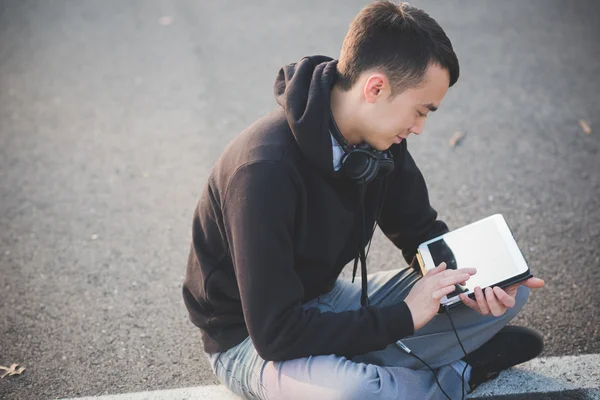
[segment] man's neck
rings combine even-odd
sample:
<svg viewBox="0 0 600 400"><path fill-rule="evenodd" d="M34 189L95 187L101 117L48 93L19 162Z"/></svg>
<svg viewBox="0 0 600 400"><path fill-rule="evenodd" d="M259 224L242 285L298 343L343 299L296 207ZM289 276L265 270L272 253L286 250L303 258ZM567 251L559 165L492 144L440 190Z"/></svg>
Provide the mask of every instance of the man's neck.
<svg viewBox="0 0 600 400"><path fill-rule="evenodd" d="M331 92L331 109L333 117L342 135L350 146L358 144L362 142L362 135L354 128L358 125L354 123L354 116L352 112L352 104L351 91L344 92L334 85Z"/></svg>

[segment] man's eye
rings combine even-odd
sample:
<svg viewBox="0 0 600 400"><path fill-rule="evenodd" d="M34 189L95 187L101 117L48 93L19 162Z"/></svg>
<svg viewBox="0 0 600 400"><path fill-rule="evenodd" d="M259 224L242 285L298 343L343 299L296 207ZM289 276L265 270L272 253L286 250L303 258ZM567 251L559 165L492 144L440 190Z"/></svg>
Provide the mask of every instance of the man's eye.
<svg viewBox="0 0 600 400"><path fill-rule="evenodd" d="M423 112L418 111L418 115L421 117L425 117L427 115L422 113Z"/></svg>

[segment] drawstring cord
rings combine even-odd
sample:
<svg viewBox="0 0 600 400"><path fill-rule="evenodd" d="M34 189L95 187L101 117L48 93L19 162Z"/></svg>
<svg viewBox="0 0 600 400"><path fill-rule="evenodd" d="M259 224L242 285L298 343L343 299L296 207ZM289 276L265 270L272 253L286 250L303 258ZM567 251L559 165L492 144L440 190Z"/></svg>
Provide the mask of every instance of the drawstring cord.
<svg viewBox="0 0 600 400"><path fill-rule="evenodd" d="M364 207L364 198L366 191L366 184L359 184L359 196L358 211L356 215L355 225L360 222L359 231L360 231L358 247L359 247L359 254L355 257L354 262L352 278L352 283L354 283L359 260L361 264L361 306L363 307L369 305L368 290L367 265L367 257L370 247L373 235L383 206L385 193L387 192L388 177L386 177L383 183L380 204L376 216L372 234L368 244L366 253L364 244L366 240L366 217Z"/></svg>
<svg viewBox="0 0 600 400"><path fill-rule="evenodd" d="M364 207L364 195L366 190L366 185L361 185L361 192L360 212L362 216L361 221L360 231L362 232L361 236L361 242L359 254L361 263L361 284L362 288L361 293L361 306L363 307L369 305L369 300L367 294L368 287L367 270L367 265L364 242L365 243L366 236L366 219Z"/></svg>
<svg viewBox="0 0 600 400"><path fill-rule="evenodd" d="M366 190L366 184L359 184L359 199L357 217L357 222L360 223L359 230L360 234L357 235L358 239L359 254L355 257L352 278L352 283L354 283L358 265L358 261L360 260L361 268L361 306L365 306L369 305L369 301L367 293L368 288L367 275L367 264L366 260L365 247L364 245L366 237L365 238L366 230L366 218L364 208L364 197Z"/></svg>

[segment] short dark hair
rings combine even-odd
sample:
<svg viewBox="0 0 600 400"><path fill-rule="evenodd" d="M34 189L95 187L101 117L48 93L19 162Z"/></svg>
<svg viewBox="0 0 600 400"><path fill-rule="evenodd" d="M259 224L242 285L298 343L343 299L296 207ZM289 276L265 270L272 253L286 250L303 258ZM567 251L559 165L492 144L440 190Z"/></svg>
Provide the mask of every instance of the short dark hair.
<svg viewBox="0 0 600 400"><path fill-rule="evenodd" d="M390 1L378 1L367 6L360 11L351 23L343 44L337 68L339 75L337 83L342 90L347 91L354 85L361 74L369 70L378 69L386 75L390 82L392 95L396 95L407 89L418 85L422 80L429 65L436 64L449 71L451 87L459 78L459 63L449 39L437 22L422 10L404 3L396 4Z"/></svg>

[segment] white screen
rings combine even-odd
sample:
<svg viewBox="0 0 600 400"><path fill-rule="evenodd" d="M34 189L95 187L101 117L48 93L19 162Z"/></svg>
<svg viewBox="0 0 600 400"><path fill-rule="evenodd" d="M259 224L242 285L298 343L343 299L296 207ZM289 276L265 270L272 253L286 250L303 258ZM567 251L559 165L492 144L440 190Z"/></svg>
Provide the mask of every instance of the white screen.
<svg viewBox="0 0 600 400"><path fill-rule="evenodd" d="M435 266L445 261L448 269L467 268L477 268L477 273L468 280L465 286L457 286L457 290L447 296L449 298L466 291L472 292L476 286L485 287L493 285L526 271L520 270L503 235L496 222L492 218L483 220L459 230L448 233L441 238L427 244L431 256Z"/></svg>

